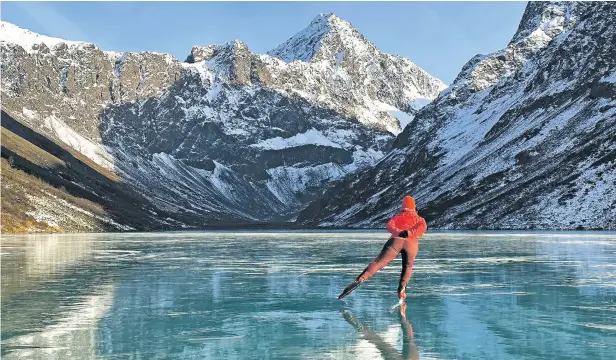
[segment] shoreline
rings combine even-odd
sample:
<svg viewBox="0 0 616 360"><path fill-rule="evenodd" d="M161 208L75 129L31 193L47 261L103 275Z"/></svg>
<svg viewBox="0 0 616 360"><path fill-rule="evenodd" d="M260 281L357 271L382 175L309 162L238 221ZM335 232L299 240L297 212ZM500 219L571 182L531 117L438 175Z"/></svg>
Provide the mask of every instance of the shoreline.
<svg viewBox="0 0 616 360"><path fill-rule="evenodd" d="M244 233L253 231L262 232L288 232L292 233L313 232L349 232L353 233L372 232L386 232L385 228L351 228L329 227L225 227L207 227L209 228L189 229L172 229L152 231L133 231L85 232L23 232L19 233L7 232L0 233L0 237L11 236L52 235L81 235L104 234L119 234L123 235L138 234L186 233L217 232ZM616 229L524 229L520 228L508 229L449 229L435 228L429 230L426 234L435 233L451 233L480 232L503 233L575 233L579 234L588 233L616 233Z"/></svg>

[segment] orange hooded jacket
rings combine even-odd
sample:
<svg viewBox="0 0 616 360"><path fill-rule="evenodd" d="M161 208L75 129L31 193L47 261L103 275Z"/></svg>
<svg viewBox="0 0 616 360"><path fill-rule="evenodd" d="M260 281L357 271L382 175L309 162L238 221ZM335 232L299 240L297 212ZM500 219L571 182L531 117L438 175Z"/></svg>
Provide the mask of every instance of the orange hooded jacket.
<svg viewBox="0 0 616 360"><path fill-rule="evenodd" d="M410 196L405 196L402 203L402 208L399 214L392 217L387 224L387 231L391 233L393 237L397 237L399 233L404 230L408 231L409 238L418 238L422 236L427 229L427 225L424 219L418 215L415 209L415 200Z"/></svg>

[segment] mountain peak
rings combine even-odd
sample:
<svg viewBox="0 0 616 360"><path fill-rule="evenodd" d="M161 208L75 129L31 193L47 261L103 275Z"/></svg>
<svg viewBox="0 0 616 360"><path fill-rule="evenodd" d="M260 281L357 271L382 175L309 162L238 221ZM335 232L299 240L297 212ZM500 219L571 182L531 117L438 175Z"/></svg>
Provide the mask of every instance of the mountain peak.
<svg viewBox="0 0 616 360"><path fill-rule="evenodd" d="M536 36L543 36L550 39L572 27L576 21L578 10L587 5L576 2L529 2L526 8L518 28L510 43L516 43L529 37Z"/></svg>
<svg viewBox="0 0 616 360"><path fill-rule="evenodd" d="M346 23L350 25L349 23L335 15L334 13L319 13L311 22L311 23L326 22L331 26L335 26L335 24Z"/></svg>
<svg viewBox="0 0 616 360"><path fill-rule="evenodd" d="M70 47L85 44L85 42L73 41L68 41L63 39L51 37L39 34L23 28L9 22L1 21L0 26L1 41L4 42L18 45L22 47L25 51L30 52L37 51L41 43L49 48L53 48L55 45L63 43Z"/></svg>
<svg viewBox="0 0 616 360"><path fill-rule="evenodd" d="M339 54L344 53L349 54L376 50L376 48L358 31L348 22L331 13L326 14L319 14L311 21L309 25L276 48L268 52L268 55L276 57L286 62L301 61L307 62L325 60L335 61Z"/></svg>

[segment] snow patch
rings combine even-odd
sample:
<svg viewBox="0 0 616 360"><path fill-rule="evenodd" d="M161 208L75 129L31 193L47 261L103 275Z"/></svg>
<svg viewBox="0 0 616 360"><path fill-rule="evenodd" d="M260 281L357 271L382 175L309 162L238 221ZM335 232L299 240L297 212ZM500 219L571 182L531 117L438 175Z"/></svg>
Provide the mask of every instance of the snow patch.
<svg viewBox="0 0 616 360"><path fill-rule="evenodd" d="M382 151L378 151L371 148L366 149L368 150L359 149L353 152L353 162L350 164L344 166L345 171L352 172L365 167L374 165L379 160L385 156L385 155Z"/></svg>
<svg viewBox="0 0 616 360"><path fill-rule="evenodd" d="M414 118L414 116L401 111L390 111L390 115L391 114L398 119L401 130L402 131Z"/></svg>
<svg viewBox="0 0 616 360"><path fill-rule="evenodd" d="M218 162L214 161L215 169L211 171L192 167L185 164L171 155L162 152L152 155L158 166L158 170L168 181L177 183L182 186L174 185L174 191L176 191L178 196L185 196L185 193L180 192L181 188L188 189L197 189L208 183L212 186L217 193L229 200L234 200L233 188L230 184L232 179L232 170ZM182 211L189 211L185 207Z"/></svg>
<svg viewBox="0 0 616 360"><path fill-rule="evenodd" d="M342 178L347 172L340 165L333 163L328 163L307 167L301 167L283 166L270 169L266 171L272 178L266 182L267 188L273 193L276 198L284 204L292 204L296 194L305 192L308 187L313 186L318 186L324 181L330 181Z"/></svg>
<svg viewBox="0 0 616 360"><path fill-rule="evenodd" d="M243 129L239 128L223 128L223 132L228 135L243 136L249 136L250 134L249 132Z"/></svg>
<svg viewBox="0 0 616 360"><path fill-rule="evenodd" d="M320 131L314 129L314 128L302 133L300 133L291 137L287 138L278 137L265 140L249 146L259 148L266 150L277 150L307 145L315 145L332 147L337 148L342 148L339 144L335 143L328 138Z"/></svg>
<svg viewBox="0 0 616 360"><path fill-rule="evenodd" d="M48 192L44 191L43 192L48 198L39 197L28 194L25 195L34 206L35 210L25 213L39 221L44 222L51 226L61 226L57 224L68 215L70 217L70 221L79 221L65 212L69 209L95 219L104 223L111 225L117 229L124 231L135 230L135 229L127 225L120 224L116 222L111 218L97 215L74 205L65 200L58 197Z"/></svg>
<svg viewBox="0 0 616 360"><path fill-rule="evenodd" d="M28 211L24 213L29 216L30 216L35 219L35 221L39 222L44 223L51 227L58 227L59 229L59 225L57 222L57 217L53 214L43 210L44 209L38 208L37 209L33 211ZM33 199L29 197L30 201L31 200Z"/></svg>
<svg viewBox="0 0 616 360"><path fill-rule="evenodd" d="M616 72L614 72L610 74L605 76L600 79L601 82L610 83L616 83Z"/></svg>
<svg viewBox="0 0 616 360"><path fill-rule="evenodd" d="M192 71L195 71L199 76L201 80L202 86L206 86L212 83L213 79L213 76L208 67L206 61L201 61L196 63L189 63L181 62L181 66Z"/></svg>
<svg viewBox="0 0 616 360"><path fill-rule="evenodd" d="M338 67L340 66L343 60L344 56L344 52L340 52L336 55L336 59L335 66Z"/></svg>
<svg viewBox="0 0 616 360"><path fill-rule="evenodd" d="M411 103L411 107L416 110L418 110L431 103L434 100L416 95L412 101Z"/></svg>
<svg viewBox="0 0 616 360"><path fill-rule="evenodd" d="M221 192L225 197L229 199L233 199L234 197L232 193L232 189L224 178L225 174L232 171L220 163L214 161L215 167L210 178L211 184Z"/></svg>
<svg viewBox="0 0 616 360"><path fill-rule="evenodd" d="M22 114L27 118L30 120L33 120L37 118L38 117L38 113L35 111L22 107Z"/></svg>
<svg viewBox="0 0 616 360"><path fill-rule="evenodd" d="M387 112L398 120L399 124L399 128L392 131L393 135L397 135L402 132L405 127L414 119L414 116L402 111L395 107L389 104L378 101L374 101L375 106L380 110ZM419 100L418 104L422 104L423 100Z"/></svg>
<svg viewBox="0 0 616 360"><path fill-rule="evenodd" d="M60 140L87 157L99 165L109 170L114 170L114 160L112 155L108 153L104 146L100 144L97 144L81 135L63 122L52 115L44 119L44 126L51 130L52 133Z"/></svg>

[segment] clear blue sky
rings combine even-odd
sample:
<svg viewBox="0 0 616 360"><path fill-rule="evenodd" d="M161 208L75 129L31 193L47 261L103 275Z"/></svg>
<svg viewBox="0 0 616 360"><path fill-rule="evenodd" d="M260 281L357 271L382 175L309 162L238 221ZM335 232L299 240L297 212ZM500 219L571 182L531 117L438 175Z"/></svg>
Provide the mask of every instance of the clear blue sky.
<svg viewBox="0 0 616 360"><path fill-rule="evenodd" d="M382 51L407 57L433 75L448 83L453 80L465 62L477 53L489 53L506 46L516 29L525 8L526 2L266 2L62 2L1 2L1 19L36 32L69 40L81 40L95 43L104 50L127 51L155 51L174 54L180 61L185 59L193 45L206 45L240 39L253 51L261 53L273 48L306 26L319 13L333 13L350 22Z"/></svg>

